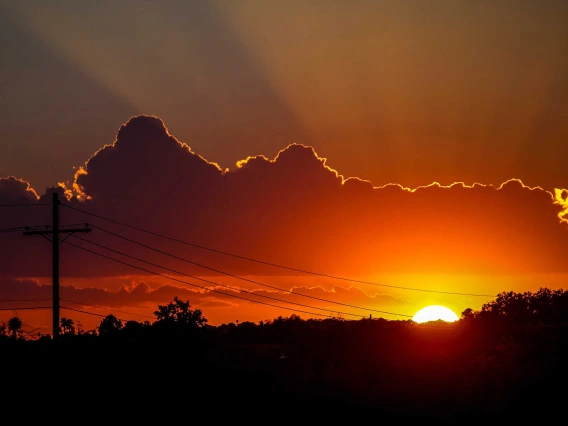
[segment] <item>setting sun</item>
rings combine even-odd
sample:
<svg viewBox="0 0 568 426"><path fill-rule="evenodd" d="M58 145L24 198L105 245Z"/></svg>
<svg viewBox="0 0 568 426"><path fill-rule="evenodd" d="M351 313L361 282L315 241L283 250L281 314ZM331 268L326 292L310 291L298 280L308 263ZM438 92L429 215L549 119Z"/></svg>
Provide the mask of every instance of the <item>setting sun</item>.
<svg viewBox="0 0 568 426"><path fill-rule="evenodd" d="M433 305L424 308L417 312L412 319L414 322L421 323L440 320L448 322L454 322L460 319L451 309L446 307L438 305Z"/></svg>

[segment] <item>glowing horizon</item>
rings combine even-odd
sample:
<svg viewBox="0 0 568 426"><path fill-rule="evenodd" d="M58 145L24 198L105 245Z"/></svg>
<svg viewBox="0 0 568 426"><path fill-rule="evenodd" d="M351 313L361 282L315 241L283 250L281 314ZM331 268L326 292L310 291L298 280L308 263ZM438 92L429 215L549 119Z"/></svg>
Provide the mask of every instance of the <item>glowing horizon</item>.
<svg viewBox="0 0 568 426"><path fill-rule="evenodd" d="M444 306L438 305L432 305L421 309L413 316L412 320L417 323L422 323L441 320L445 322L454 322L459 320L459 317L450 309Z"/></svg>

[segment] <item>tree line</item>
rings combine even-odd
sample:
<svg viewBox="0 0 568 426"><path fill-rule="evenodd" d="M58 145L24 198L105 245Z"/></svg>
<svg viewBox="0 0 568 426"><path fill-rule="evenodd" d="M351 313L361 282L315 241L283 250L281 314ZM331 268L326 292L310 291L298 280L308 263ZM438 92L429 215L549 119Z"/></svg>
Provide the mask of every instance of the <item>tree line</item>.
<svg viewBox="0 0 568 426"><path fill-rule="evenodd" d="M38 385L49 382L51 365L58 365L58 371L76 370L96 381L104 380L117 386L131 385L134 393L151 382L155 388L165 387L165 382L185 383L180 374L191 378L180 394L195 401L204 401L212 394L227 404L247 404L251 398L275 409L282 403L297 407L372 410L404 418L425 416L456 419L466 414L470 418L511 420L512 413L522 413L518 410L545 404L548 412L561 407L568 370L568 291L542 288L535 292L503 292L477 310L465 309L456 323L436 322L417 324L410 320L364 319L353 321L340 318L304 319L296 315L257 322L240 322L211 326L200 310L178 298L157 308L154 322L123 321L112 315L105 316L96 329L78 332L71 318L61 318L61 343L55 346L48 335L33 339L21 331L21 321L14 317L0 328L0 357L16 365L35 365L32 381Z"/></svg>

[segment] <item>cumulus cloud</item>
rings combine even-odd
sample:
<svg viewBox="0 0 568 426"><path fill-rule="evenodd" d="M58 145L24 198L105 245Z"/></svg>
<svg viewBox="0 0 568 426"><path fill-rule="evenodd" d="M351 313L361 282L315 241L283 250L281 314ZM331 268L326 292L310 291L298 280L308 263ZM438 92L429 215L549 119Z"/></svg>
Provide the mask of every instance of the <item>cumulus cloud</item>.
<svg viewBox="0 0 568 426"><path fill-rule="evenodd" d="M22 204L37 203L38 195L28 182L25 181L12 176L4 178L0 178L0 204L17 204L21 203Z"/></svg>
<svg viewBox="0 0 568 426"><path fill-rule="evenodd" d="M452 273L485 274L554 273L567 272L568 238L565 217L567 207L565 191L560 190L553 194L540 188L529 188L515 178L498 186L457 183L446 187L434 184L411 189L394 184L378 186L356 178L344 178L310 147L294 144L280 151L274 159L256 155L240 162L232 170L224 169L200 156L170 134L161 119L138 115L121 127L113 144L104 146L89 159L66 187L51 188L38 199L26 182L12 178L0 180L0 199L6 202L25 199L29 202L50 202L50 192L57 191L68 198L66 204L139 227L205 246L261 260L329 274L347 276L383 273ZM283 275L285 271L160 239L61 207L62 224L89 222L189 260L235 274L258 275ZM2 234L0 269L4 276L49 276L50 249L47 241L17 234ZM81 251L64 243L62 247L62 274L69 276L120 276L134 272L131 268ZM186 274L215 275L212 271L153 252L96 230L82 237ZM38 207L26 212L3 209L0 213L1 222L7 226L50 223L50 209ZM90 245L71 237L70 242L155 272L174 273Z"/></svg>

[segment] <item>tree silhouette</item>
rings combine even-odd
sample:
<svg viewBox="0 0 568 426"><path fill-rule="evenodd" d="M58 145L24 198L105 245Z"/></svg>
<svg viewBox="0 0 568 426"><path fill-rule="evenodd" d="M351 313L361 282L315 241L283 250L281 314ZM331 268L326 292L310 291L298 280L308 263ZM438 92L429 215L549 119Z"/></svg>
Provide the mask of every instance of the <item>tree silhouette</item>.
<svg viewBox="0 0 568 426"><path fill-rule="evenodd" d="M9 320L7 325L12 337L14 339L21 337L22 333L21 329L23 324L21 320L17 317L14 317Z"/></svg>
<svg viewBox="0 0 568 426"><path fill-rule="evenodd" d="M189 301L184 302L176 296L173 301L165 305L158 305L158 309L154 313L156 316L158 322L164 324L166 323L173 324L189 328L201 328L207 323L207 319L202 315L202 311L198 309L194 310L191 309Z"/></svg>
<svg viewBox="0 0 568 426"><path fill-rule="evenodd" d="M483 305L481 311L474 316L518 325L532 323L560 323L568 321L568 292L561 289L557 290L551 290L547 288L541 288L535 293L529 292L519 293L511 291L507 292L502 292L497 295L496 299Z"/></svg>
<svg viewBox="0 0 568 426"><path fill-rule="evenodd" d="M222 388L241 406L254 395L255 401L267 404L265 398L281 401L285 394L291 396L293 404L309 398L311 404L320 398L324 405L345 403L352 408L361 402L379 411L435 416L443 412L458 422L464 411L479 415L480 422L489 413L502 413L507 420L512 413L523 412L532 403L540 406L564 395L554 391L568 380L568 291L542 289L533 293L502 292L479 310L464 309L457 324L442 327L436 322L417 327L411 320L363 319L302 319L299 315L283 316L257 323L246 321L210 326L199 310L176 297L170 303L157 306L155 322L124 321L110 315L101 320L98 330L71 336L73 321L62 317L60 325L66 336L64 345L52 345L48 335L35 339L29 338L32 332L21 330L21 321L15 318L3 327L0 321L0 358L11 360L2 365L16 366L23 372L32 361L43 366L33 371L51 371L50 354L62 354L61 366L77 361L78 372L85 361L92 366L80 372L92 381L120 380L120 384L137 382L119 374L138 375L142 372L136 362L116 363L116 357L108 354L120 354L126 359L151 359L144 366L144 378L156 379L155 389L161 389L173 369L191 369L192 380L204 385L193 387L197 398L208 383L212 392ZM563 407L561 401L550 406Z"/></svg>
<svg viewBox="0 0 568 426"><path fill-rule="evenodd" d="M114 316L111 314L103 318L98 328L99 336L113 336L118 334L123 327L122 321Z"/></svg>
<svg viewBox="0 0 568 426"><path fill-rule="evenodd" d="M126 322L121 332L121 336L126 340L130 342L137 341L143 339L146 334L152 325L147 321L141 323L137 321L131 320Z"/></svg>
<svg viewBox="0 0 568 426"><path fill-rule="evenodd" d="M474 319L477 313L471 308L466 308L461 314L461 319L464 320L468 321Z"/></svg>
<svg viewBox="0 0 568 426"><path fill-rule="evenodd" d="M65 334L75 334L74 320L70 319L63 317L65 318L61 318L60 323L60 328L63 332Z"/></svg>

